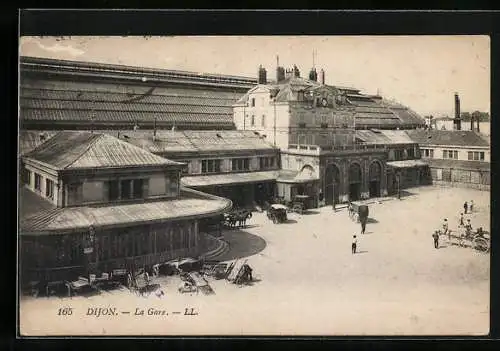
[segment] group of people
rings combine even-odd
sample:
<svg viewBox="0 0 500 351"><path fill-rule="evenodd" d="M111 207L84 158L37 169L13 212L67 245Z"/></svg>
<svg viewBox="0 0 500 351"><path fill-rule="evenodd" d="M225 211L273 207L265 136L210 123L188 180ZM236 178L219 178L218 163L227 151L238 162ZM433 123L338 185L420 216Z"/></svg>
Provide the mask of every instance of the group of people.
<svg viewBox="0 0 500 351"><path fill-rule="evenodd" d="M465 202L463 206L465 212L460 214L458 226L464 228L467 234L472 232L472 225L470 219L464 220L464 214L472 214L473 210L474 203L472 199L469 203ZM444 218L442 226L442 235L448 235L449 241L451 238L451 231L449 227L447 218ZM434 248L437 249L439 248L439 241L440 231L436 230L432 235L434 243Z"/></svg>

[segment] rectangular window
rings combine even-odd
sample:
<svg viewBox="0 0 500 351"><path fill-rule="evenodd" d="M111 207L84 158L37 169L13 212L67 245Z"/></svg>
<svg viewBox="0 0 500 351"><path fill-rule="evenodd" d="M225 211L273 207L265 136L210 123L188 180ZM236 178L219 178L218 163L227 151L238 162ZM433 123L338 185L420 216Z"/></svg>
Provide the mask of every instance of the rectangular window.
<svg viewBox="0 0 500 351"><path fill-rule="evenodd" d="M54 195L54 183L52 180L48 179L46 179L46 197L52 199L53 199Z"/></svg>
<svg viewBox="0 0 500 351"><path fill-rule="evenodd" d="M321 123L321 128L324 129L328 128L328 124L326 123Z"/></svg>
<svg viewBox="0 0 500 351"><path fill-rule="evenodd" d="M302 122L300 122L299 124L298 122L298 127L301 128L305 128L306 127L306 123Z"/></svg>
<svg viewBox="0 0 500 351"><path fill-rule="evenodd" d="M275 165L275 158L273 157L261 157L260 160L260 169L266 169L273 168Z"/></svg>
<svg viewBox="0 0 500 351"><path fill-rule="evenodd" d="M41 191L41 175L37 173L35 173L35 180L34 182L35 190L40 191Z"/></svg>
<svg viewBox="0 0 500 351"><path fill-rule="evenodd" d="M202 160L202 173L220 173L221 165L221 160L217 159L213 159L211 160Z"/></svg>
<svg viewBox="0 0 500 351"><path fill-rule="evenodd" d="M240 158L236 159L232 159L232 170L234 171L238 171L249 170L249 159L247 158Z"/></svg>
<svg viewBox="0 0 500 351"><path fill-rule="evenodd" d="M265 127L265 115L262 115L262 118L261 123L262 127Z"/></svg>
<svg viewBox="0 0 500 351"><path fill-rule="evenodd" d="M469 151L468 154L468 160L473 160L474 155L473 152Z"/></svg>
<svg viewBox="0 0 500 351"><path fill-rule="evenodd" d="M304 134L300 134L298 137L298 144L300 145L304 145L306 141L306 136Z"/></svg>
<svg viewBox="0 0 500 351"><path fill-rule="evenodd" d="M121 180L120 198L123 200L123 199L127 199L131 198L131 187L132 181L130 180Z"/></svg>
<svg viewBox="0 0 500 351"><path fill-rule="evenodd" d="M484 161L485 159L485 153L484 152L480 152L480 161Z"/></svg>
<svg viewBox="0 0 500 351"><path fill-rule="evenodd" d="M133 198L142 198L143 196L143 186L144 182L143 179L137 179L133 180Z"/></svg>
<svg viewBox="0 0 500 351"><path fill-rule="evenodd" d="M428 151L430 151L430 158L434 158L434 150L432 149Z"/></svg>
<svg viewBox="0 0 500 351"><path fill-rule="evenodd" d="M255 107L255 98L252 98L251 101L251 107Z"/></svg>
<svg viewBox="0 0 500 351"><path fill-rule="evenodd" d="M119 199L119 185L118 181L108 181L108 197L109 201L114 201Z"/></svg>
<svg viewBox="0 0 500 351"><path fill-rule="evenodd" d="M454 159L458 159L458 151L456 150L454 151L453 152L453 157Z"/></svg>
<svg viewBox="0 0 500 351"><path fill-rule="evenodd" d="M255 126L255 117L253 114L251 117L251 126Z"/></svg>
<svg viewBox="0 0 500 351"><path fill-rule="evenodd" d="M177 173L173 172L168 175L168 180L169 184L168 185L168 189L167 189L170 195L174 195L177 196L178 194L179 178Z"/></svg>
<svg viewBox="0 0 500 351"><path fill-rule="evenodd" d="M449 158L448 157L447 158L448 154L447 150L443 150L443 159Z"/></svg>

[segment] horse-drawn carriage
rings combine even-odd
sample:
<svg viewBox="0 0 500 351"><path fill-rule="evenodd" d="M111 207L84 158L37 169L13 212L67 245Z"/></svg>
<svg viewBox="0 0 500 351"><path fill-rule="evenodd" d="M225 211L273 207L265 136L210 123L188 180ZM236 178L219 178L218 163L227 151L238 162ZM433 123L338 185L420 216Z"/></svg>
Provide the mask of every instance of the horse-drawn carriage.
<svg viewBox="0 0 500 351"><path fill-rule="evenodd" d="M456 245L462 247L469 247L478 251L485 252L490 252L490 237L489 233L480 228L474 231L469 228L464 227L460 227L456 232L448 231L447 235L448 241L451 245ZM440 235L445 234L441 231L438 231Z"/></svg>
<svg viewBox="0 0 500 351"><path fill-rule="evenodd" d="M287 212L288 208L285 206L281 204L271 204L267 211L267 217L271 220L276 224L285 222L287 219Z"/></svg>
<svg viewBox="0 0 500 351"><path fill-rule="evenodd" d="M291 211L297 213L302 214L306 211L308 210L308 203L310 200L310 196L306 195L296 195L293 202L292 202L290 207Z"/></svg>
<svg viewBox="0 0 500 351"><path fill-rule="evenodd" d="M238 228L245 227L246 225L246 221L251 218L252 218L252 213L250 210L244 209L235 209L230 212L224 214L223 219L223 223L225 227L233 229L234 228Z"/></svg>
<svg viewBox="0 0 500 351"><path fill-rule="evenodd" d="M348 206L349 216L350 218L358 223L365 223L368 219L369 214L369 210L368 205L365 204L361 202L351 202Z"/></svg>

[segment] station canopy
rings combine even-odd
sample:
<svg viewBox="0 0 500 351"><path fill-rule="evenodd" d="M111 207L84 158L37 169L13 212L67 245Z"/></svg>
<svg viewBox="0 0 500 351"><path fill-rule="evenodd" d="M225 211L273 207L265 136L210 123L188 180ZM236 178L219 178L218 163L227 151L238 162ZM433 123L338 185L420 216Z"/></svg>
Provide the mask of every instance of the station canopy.
<svg viewBox="0 0 500 351"><path fill-rule="evenodd" d="M414 159L416 160L409 160L395 161L387 162L387 165L394 168L400 168L398 169L405 168L412 168L417 167L428 166L429 165L425 162L419 159Z"/></svg>

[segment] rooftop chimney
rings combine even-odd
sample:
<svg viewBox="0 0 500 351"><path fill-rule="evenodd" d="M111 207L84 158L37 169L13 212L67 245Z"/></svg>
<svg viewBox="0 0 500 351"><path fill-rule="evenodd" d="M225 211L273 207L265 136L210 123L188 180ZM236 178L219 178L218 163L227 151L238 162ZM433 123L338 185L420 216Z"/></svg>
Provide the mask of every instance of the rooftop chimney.
<svg viewBox="0 0 500 351"><path fill-rule="evenodd" d="M480 114L477 114L476 118L477 130L478 134L480 131Z"/></svg>
<svg viewBox="0 0 500 351"><path fill-rule="evenodd" d="M266 69L262 67L262 65L259 66L258 75L258 84L267 84L267 73Z"/></svg>
<svg viewBox="0 0 500 351"><path fill-rule="evenodd" d="M470 116L470 130L473 131L474 129L474 123L475 117L476 119L475 113L471 113Z"/></svg>
<svg viewBox="0 0 500 351"><path fill-rule="evenodd" d="M318 75L316 69L314 68L312 68L309 74L309 80L317 82Z"/></svg>
<svg viewBox="0 0 500 351"><path fill-rule="evenodd" d="M279 65L279 57L277 54L276 59L276 64L277 62L276 71L276 83L279 83L285 80L285 72L284 68Z"/></svg>
<svg viewBox="0 0 500 351"><path fill-rule="evenodd" d="M325 83L325 72L322 68L320 71L320 84L324 85Z"/></svg>
<svg viewBox="0 0 500 351"><path fill-rule="evenodd" d="M461 130L461 126L460 109L460 99L457 92L456 94L455 92L455 109L454 128L456 130Z"/></svg>

